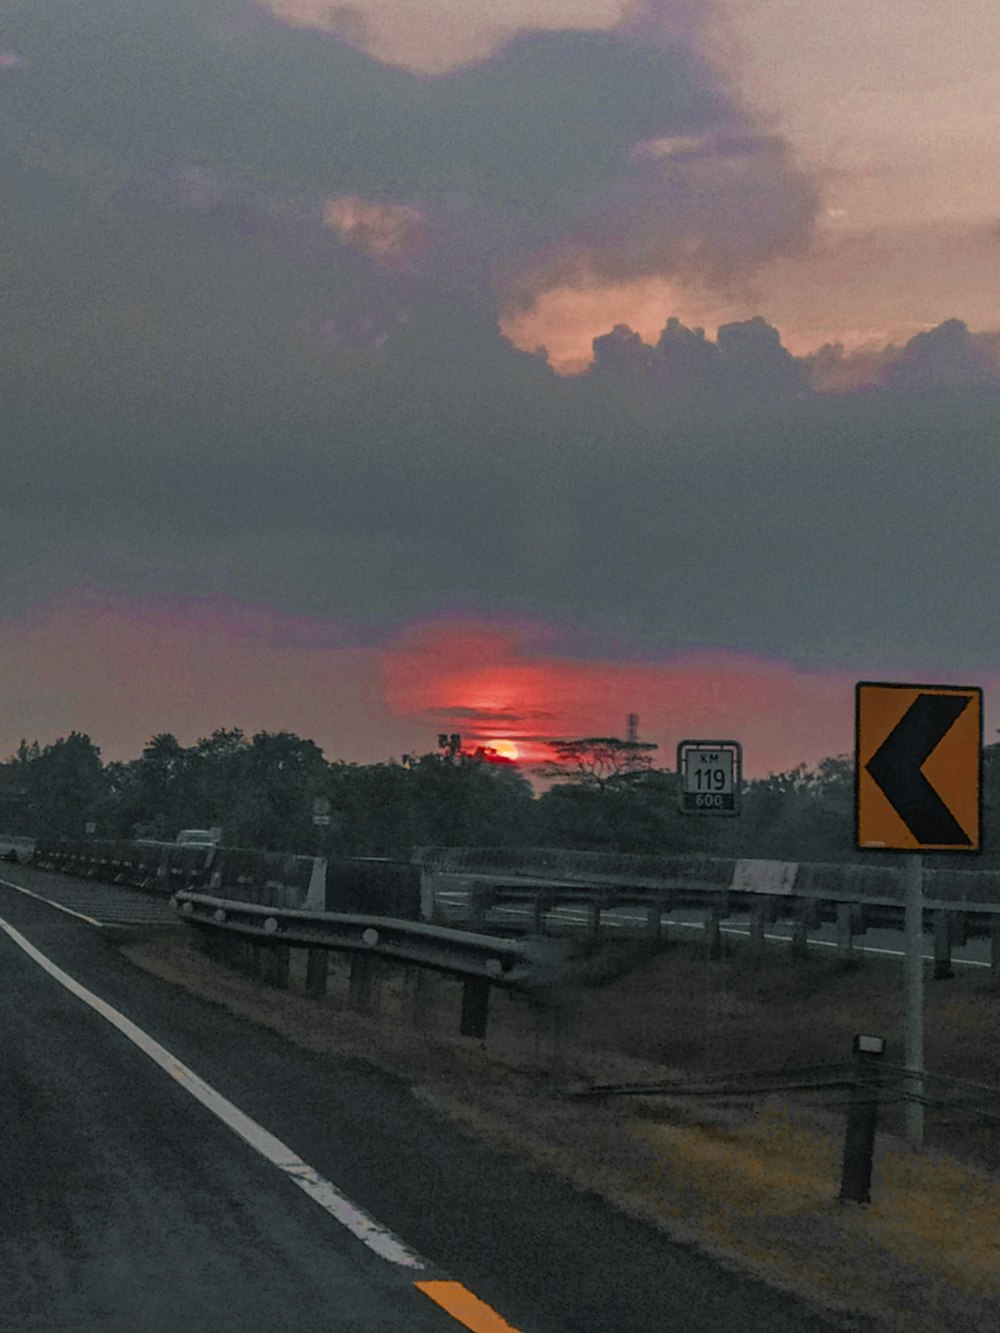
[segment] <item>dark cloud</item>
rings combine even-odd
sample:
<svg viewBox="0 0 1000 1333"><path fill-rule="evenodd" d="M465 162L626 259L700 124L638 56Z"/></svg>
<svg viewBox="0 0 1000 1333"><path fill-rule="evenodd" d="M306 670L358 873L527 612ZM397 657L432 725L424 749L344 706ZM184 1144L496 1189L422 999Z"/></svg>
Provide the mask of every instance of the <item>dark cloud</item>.
<svg viewBox="0 0 1000 1333"><path fill-rule="evenodd" d="M954 390L990 390L1000 385L1000 332L971 332L962 320L950 319L930 330L917 334L905 344L847 351L839 344L826 345L803 360L815 389L822 391L838 391L875 387L909 393L923 394Z"/></svg>
<svg viewBox="0 0 1000 1333"><path fill-rule="evenodd" d="M996 387L1000 382L1000 338L995 334L973 335L962 320L951 319L929 331L917 334L907 343L900 356L888 361L882 382L889 388L933 392L944 389L970 389Z"/></svg>
<svg viewBox="0 0 1000 1333"><path fill-rule="evenodd" d="M344 194L417 207L426 215L429 240L421 266L429 283L484 287L490 298L523 304L555 282L693 273L717 282L751 271L761 260L803 244L816 208L815 192L779 142L762 135L719 71L696 51L681 7L641 4L617 31L605 32L533 32L519 35L486 60L433 79L382 65L343 39L283 26L229 0L185 0L137 6L101 0L67 10L53 0L11 0L10 37L29 65L4 93L4 114L17 140L58 144L64 153L101 151L122 172L135 174L145 197L204 212L238 205L244 212L287 191L318 208L325 197Z"/></svg>
<svg viewBox="0 0 1000 1333"><path fill-rule="evenodd" d="M87 6L8 0L4 45L23 58L0 82L5 190L0 196L2 469L0 607L6 620L73 586L140 600L224 598L351 625L350 642L438 613L520 617L571 628L588 650L651 654L687 646L725 647L820 662L930 662L961 649L970 664L995 658L1000 637L992 619L998 399L987 353L996 342L950 323L881 358L867 393L817 393L819 367L846 369L853 358L835 349L797 361L763 319L724 326L713 339L670 320L654 347L622 328L597 341L594 372L568 381L508 345L497 331L497 288L525 299L551 281L697 269L722 282L808 233L812 195L779 143L761 136L715 69L669 33L644 47L639 30L522 36L480 64L434 79L386 68L341 41L260 20L247 8L204 0L89 0Z"/></svg>
<svg viewBox="0 0 1000 1333"><path fill-rule="evenodd" d="M864 389L911 395L959 391L993 391L1000 388L1000 332L972 333L961 319L950 319L902 344L847 351L841 344L827 344L814 353L796 359L783 345L779 331L760 316L720 326L714 343L701 328L689 329L674 318L669 318L654 347L625 325L619 325L593 341L594 362L587 377L633 391L649 389L642 401L670 403L698 398L741 403L763 402Z"/></svg>
<svg viewBox="0 0 1000 1333"><path fill-rule="evenodd" d="M594 363L589 375L593 378L615 377L620 384L641 383L653 390L653 401L700 400L747 402L779 400L803 395L808 389L807 369L783 347L779 332L759 316L749 320L721 325L714 342L706 338L704 329L688 329L675 318L669 319L654 347L644 343L640 336L622 324L593 341Z"/></svg>
<svg viewBox="0 0 1000 1333"><path fill-rule="evenodd" d="M699 647L733 648L820 665L948 662L959 652L973 670L1000 650L998 632L983 608L994 600L995 493L1000 481L998 392L918 394L896 387L851 394L788 393L780 342L764 322L751 321L712 341L672 324L653 358L679 348L700 377L710 355L709 390L651 380L640 404L635 377L595 374L561 382L538 363L497 346L481 379L463 381L434 366L421 330L358 380L354 400L341 399L341 415L283 422L277 411L225 427L217 414L176 422L123 420L7 414L11 440L2 496L6 606L81 582L127 596L192 599L215 595L367 627L370 634L414 618L449 613L530 618L575 626L590 642L635 656Z"/></svg>
<svg viewBox="0 0 1000 1333"><path fill-rule="evenodd" d="M675 153L667 151L634 156L629 169L606 181L587 203L582 215L569 221L563 234L525 263L512 289L511 304L526 306L547 289L596 282L627 282L665 274L685 282L697 278L718 288L746 278L766 259L803 250L810 237L819 199L811 181L794 168L783 143L741 134L736 138L711 135Z"/></svg>

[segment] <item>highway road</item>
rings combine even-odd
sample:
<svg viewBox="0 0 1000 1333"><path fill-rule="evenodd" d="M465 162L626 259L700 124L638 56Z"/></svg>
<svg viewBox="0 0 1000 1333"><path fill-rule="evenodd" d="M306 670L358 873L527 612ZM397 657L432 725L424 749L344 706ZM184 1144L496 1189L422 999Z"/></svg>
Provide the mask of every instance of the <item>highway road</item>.
<svg viewBox="0 0 1000 1333"><path fill-rule="evenodd" d="M199 1333L270 1333L277 1329L441 1333L464 1327L483 1333L718 1333L800 1333L826 1326L794 1299L733 1274L589 1196L472 1139L415 1099L404 1084L365 1064L312 1054L132 966L116 948L117 927L96 927L99 885L75 894L73 916L52 906L71 882L15 867L0 873L0 1119L4 1127L5 1180L0 1221L0 1327L15 1333Z"/></svg>

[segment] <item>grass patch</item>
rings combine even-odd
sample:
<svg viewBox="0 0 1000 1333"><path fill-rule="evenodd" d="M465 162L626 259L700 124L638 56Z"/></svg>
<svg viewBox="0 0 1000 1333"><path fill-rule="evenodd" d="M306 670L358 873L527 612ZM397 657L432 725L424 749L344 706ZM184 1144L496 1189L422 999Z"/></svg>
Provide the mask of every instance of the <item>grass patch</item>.
<svg viewBox="0 0 1000 1333"><path fill-rule="evenodd" d="M751 1106L727 1109L662 1097L568 1100L553 1080L554 1037L544 1020L525 1002L494 992L486 1043L458 1037L460 986L432 977L419 1033L405 1019L406 996L397 974L382 979L378 1015L363 1016L348 1008L348 964L334 958L327 999L317 1004L303 996L304 956L293 951L292 990L274 990L217 965L184 936L152 939L124 950L135 963L314 1051L368 1061L408 1080L416 1096L470 1131L552 1171L678 1239L845 1318L844 1327L927 1333L953 1328L1000 1329L1000 1181L994 1173L996 1136L928 1115L929 1149L915 1153L899 1139L900 1109L887 1109L877 1145L870 1207L837 1202L845 1109L773 1097ZM850 971L828 959L793 962L782 955L760 969L738 955L709 966L693 947L675 946L621 977L574 992L564 1073L573 1082L663 1081L677 1074L843 1061L855 1031L879 1032L889 1040L887 1058L901 1063L902 989L898 966L872 963ZM927 1067L980 1081L997 1081L999 1000L977 976L927 984Z"/></svg>

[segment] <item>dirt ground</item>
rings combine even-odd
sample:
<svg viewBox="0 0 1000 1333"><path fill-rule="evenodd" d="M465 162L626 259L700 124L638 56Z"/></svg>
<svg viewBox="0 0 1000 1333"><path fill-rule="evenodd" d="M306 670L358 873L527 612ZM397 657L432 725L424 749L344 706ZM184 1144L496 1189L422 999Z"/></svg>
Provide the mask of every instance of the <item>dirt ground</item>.
<svg viewBox="0 0 1000 1333"><path fill-rule="evenodd" d="M672 944L653 955L595 958L591 980L566 993L563 1021L510 993L493 991L486 1041L459 1037L461 988L456 982L424 972L421 1026L412 1027L413 980L388 967L381 976L372 1013L361 1014L349 1008L348 962L333 958L327 998L319 1003L304 996L304 954L293 950L291 988L277 991L214 962L192 939L173 935L130 945L124 951L135 963L312 1049L367 1059L407 1079L416 1096L479 1136L527 1157L669 1234L842 1318L844 1328L936 1333L953 1328L1000 1329L1000 1135L954 1113L927 1113L926 1147L916 1152L902 1140L903 1109L891 1104L881 1111L870 1206L838 1202L846 1093L760 1097L734 1105L668 1095L596 1098L575 1095L593 1083L656 1082L723 1071L766 1070L849 1060L853 1033L884 1035L887 1061L902 1065L902 983L898 964L867 963L851 970L828 958L797 962L778 952L759 967L737 952L711 965L694 945ZM935 1072L1000 1085L1000 999L980 974L926 983L926 1068Z"/></svg>

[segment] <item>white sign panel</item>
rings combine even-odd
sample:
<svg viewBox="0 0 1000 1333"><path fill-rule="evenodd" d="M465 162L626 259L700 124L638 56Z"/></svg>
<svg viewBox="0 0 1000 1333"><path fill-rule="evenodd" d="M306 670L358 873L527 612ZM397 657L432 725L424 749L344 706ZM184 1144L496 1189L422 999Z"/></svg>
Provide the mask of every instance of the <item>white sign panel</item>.
<svg viewBox="0 0 1000 1333"><path fill-rule="evenodd" d="M738 814L739 806L742 752L738 741L693 741L680 742L677 761L679 806L682 812L700 814Z"/></svg>
<svg viewBox="0 0 1000 1333"><path fill-rule="evenodd" d="M791 894L799 864L772 860L744 859L738 861L735 866L731 888L738 891L783 895Z"/></svg>

